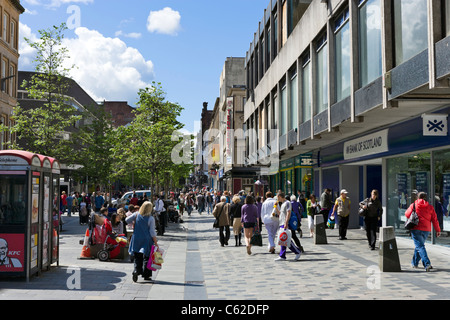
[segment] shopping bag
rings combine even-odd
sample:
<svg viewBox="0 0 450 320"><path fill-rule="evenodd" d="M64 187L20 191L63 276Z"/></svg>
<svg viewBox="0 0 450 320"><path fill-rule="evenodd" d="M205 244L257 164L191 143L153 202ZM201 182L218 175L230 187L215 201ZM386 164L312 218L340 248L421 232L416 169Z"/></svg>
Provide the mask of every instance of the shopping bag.
<svg viewBox="0 0 450 320"><path fill-rule="evenodd" d="M330 229L334 229L335 227L335 221L333 217L331 217L328 219L327 226Z"/></svg>
<svg viewBox="0 0 450 320"><path fill-rule="evenodd" d="M292 235L291 230L287 229L285 230L282 228L280 228L278 232L278 245L288 247L290 246L291 240Z"/></svg>
<svg viewBox="0 0 450 320"><path fill-rule="evenodd" d="M159 270L162 268L162 264L164 261L162 257L163 254L163 250L153 245L151 249L150 257L147 264L147 269L154 271Z"/></svg>

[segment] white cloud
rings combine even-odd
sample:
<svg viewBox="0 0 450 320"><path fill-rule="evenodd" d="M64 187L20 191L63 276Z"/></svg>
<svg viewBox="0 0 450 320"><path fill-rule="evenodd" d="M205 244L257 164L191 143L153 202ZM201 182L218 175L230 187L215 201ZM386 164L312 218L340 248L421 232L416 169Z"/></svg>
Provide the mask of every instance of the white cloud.
<svg viewBox="0 0 450 320"><path fill-rule="evenodd" d="M152 86L150 81L154 79L154 67L152 61L148 60L136 49L128 46L118 38L105 37L98 31L80 27L75 30L76 37L63 39L63 44L69 51L70 58L66 61L68 66L75 64L76 68L71 71L71 76L94 100L127 101L131 105L136 105L138 89ZM36 53L21 39L20 71L25 67L32 71L31 63ZM37 39L28 26L21 24L21 35Z"/></svg>
<svg viewBox="0 0 450 320"><path fill-rule="evenodd" d="M167 7L159 11L151 11L148 17L147 24L147 30L152 33L154 32L164 34L173 35L177 35L177 34L181 27L180 23L181 19L181 16L179 12Z"/></svg>
<svg viewBox="0 0 450 320"><path fill-rule="evenodd" d="M142 34L137 32L125 33L121 30L118 31L114 33L116 37L120 37L122 36L128 38L138 39L141 38Z"/></svg>

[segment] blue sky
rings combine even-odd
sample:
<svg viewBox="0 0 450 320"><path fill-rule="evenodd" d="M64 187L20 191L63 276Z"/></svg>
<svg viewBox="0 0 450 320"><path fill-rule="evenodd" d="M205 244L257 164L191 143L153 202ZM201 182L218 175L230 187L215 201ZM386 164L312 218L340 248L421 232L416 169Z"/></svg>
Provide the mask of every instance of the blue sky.
<svg viewBox="0 0 450 320"><path fill-rule="evenodd" d="M20 18L20 37L26 36L31 39L37 39L38 29L45 29L66 21L70 29L66 33L65 46L70 50L71 60L77 67L72 73L72 77L96 100L128 101L134 107L139 89L150 85L152 81L161 82L169 100L180 104L185 109L180 120L188 131L194 132L194 121L199 121L203 102L209 102L209 109L213 109L216 98L219 94L219 77L226 57L244 57L264 12L268 5L268 0L147 0L21 0L22 5L28 10ZM32 70L33 50L22 41L19 49L21 56L19 63L19 70Z"/></svg>

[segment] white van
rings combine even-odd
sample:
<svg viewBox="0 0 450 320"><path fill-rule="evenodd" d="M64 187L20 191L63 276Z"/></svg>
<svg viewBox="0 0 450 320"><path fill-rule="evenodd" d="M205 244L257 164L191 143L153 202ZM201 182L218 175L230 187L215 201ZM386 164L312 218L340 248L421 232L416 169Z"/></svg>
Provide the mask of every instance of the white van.
<svg viewBox="0 0 450 320"><path fill-rule="evenodd" d="M126 204L127 204L128 199L130 196L130 200L134 192L136 193L138 199L140 199L140 197L146 195L149 200L151 200L151 190L137 190L135 191L130 191L125 193L121 198L117 200L117 205Z"/></svg>

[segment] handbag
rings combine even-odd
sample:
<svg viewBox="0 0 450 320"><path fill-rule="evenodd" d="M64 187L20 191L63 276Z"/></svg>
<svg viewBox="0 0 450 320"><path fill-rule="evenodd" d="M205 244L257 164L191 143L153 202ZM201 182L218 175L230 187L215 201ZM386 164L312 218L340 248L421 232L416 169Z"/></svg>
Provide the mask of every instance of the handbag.
<svg viewBox="0 0 450 320"><path fill-rule="evenodd" d="M416 211L415 201L413 204L413 209L410 216L406 221L404 227L405 229L410 230L417 226L419 222L419 218Z"/></svg>
<svg viewBox="0 0 450 320"><path fill-rule="evenodd" d="M255 229L255 231L251 239L250 244L253 245L261 247L263 246L262 240L262 236L259 230L259 229L258 225Z"/></svg>
<svg viewBox="0 0 450 320"><path fill-rule="evenodd" d="M220 227L219 223L219 219L221 214L223 210L223 207L226 205L224 204L221 208L221 210L217 218L215 218L215 220L213 224L213 228L218 228Z"/></svg>
<svg viewBox="0 0 450 320"><path fill-rule="evenodd" d="M368 209L364 209L364 208L360 206L358 210L358 213L360 217L365 217L367 215ZM368 201L367 199L364 201L366 206L368 206Z"/></svg>

